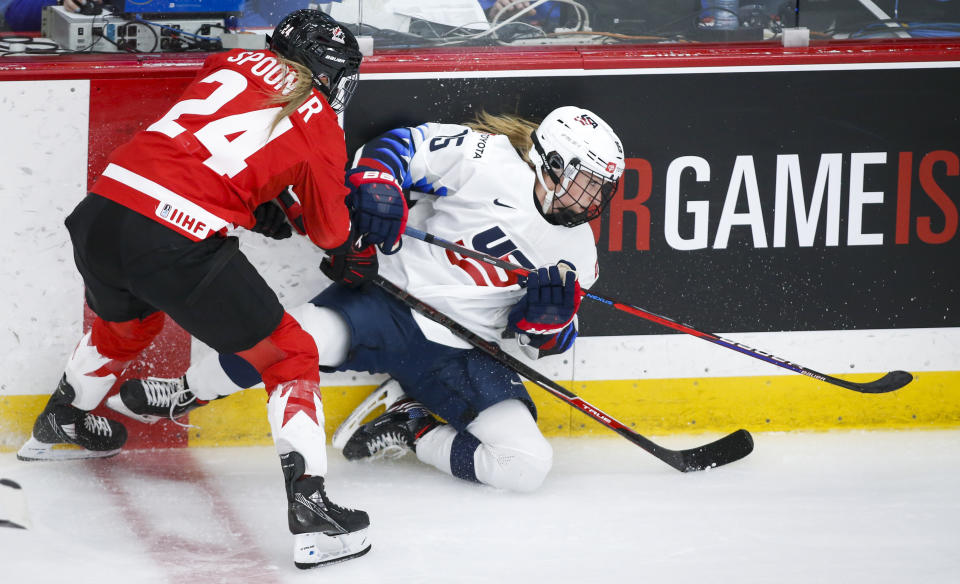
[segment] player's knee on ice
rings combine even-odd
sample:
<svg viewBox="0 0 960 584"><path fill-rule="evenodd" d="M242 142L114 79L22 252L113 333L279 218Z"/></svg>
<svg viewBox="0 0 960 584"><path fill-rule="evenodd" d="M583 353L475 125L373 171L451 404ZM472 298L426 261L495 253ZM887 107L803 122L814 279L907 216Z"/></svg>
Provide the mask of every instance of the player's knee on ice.
<svg viewBox="0 0 960 584"><path fill-rule="evenodd" d="M552 448L540 431L527 406L514 398L499 403L484 410L468 427L468 431L481 442L474 454L474 467L477 480L490 486L522 492L534 491L541 485L552 467L553 455Z"/></svg>

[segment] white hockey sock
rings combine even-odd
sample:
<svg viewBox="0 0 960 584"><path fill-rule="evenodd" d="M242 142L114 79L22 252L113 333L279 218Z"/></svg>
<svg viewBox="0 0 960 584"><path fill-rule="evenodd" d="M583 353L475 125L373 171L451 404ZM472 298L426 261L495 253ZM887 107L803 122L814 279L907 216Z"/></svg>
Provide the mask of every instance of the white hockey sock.
<svg viewBox="0 0 960 584"><path fill-rule="evenodd" d="M458 432L450 425L441 425L423 435L416 443L416 454L419 460L437 468L443 472L452 475L450 458L453 442Z"/></svg>
<svg viewBox="0 0 960 584"><path fill-rule="evenodd" d="M267 404L268 418L278 454L282 455L294 451L302 454L305 464L305 474L313 476L325 476L327 470L326 441L323 410L317 382L295 380L278 385L271 394Z"/></svg>
<svg viewBox="0 0 960 584"><path fill-rule="evenodd" d="M96 347L92 346L91 339L92 332L88 332L82 338L69 359L65 368L66 381L74 388L75 396L72 405L82 410L89 411L97 407L117 380L117 376L103 369L113 360L100 354Z"/></svg>

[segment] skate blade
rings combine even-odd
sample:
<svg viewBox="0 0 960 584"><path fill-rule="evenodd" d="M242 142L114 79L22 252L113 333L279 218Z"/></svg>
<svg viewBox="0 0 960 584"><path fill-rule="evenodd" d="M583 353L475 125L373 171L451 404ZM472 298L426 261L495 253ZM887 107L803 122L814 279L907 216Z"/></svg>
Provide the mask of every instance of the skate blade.
<svg viewBox="0 0 960 584"><path fill-rule="evenodd" d="M137 414L130 409L124 404L122 399L119 394L115 394L107 399L106 403L107 407L119 413L131 418L147 424L152 424L163 418L157 416Z"/></svg>
<svg viewBox="0 0 960 584"><path fill-rule="evenodd" d="M52 444L41 442L32 436L17 452L17 459L23 461L41 461L74 460L111 457L119 453L122 449L117 449L105 451L91 451L73 444L65 443L56 443Z"/></svg>
<svg viewBox="0 0 960 584"><path fill-rule="evenodd" d="M300 569L308 569L342 562L359 557L369 552L372 546L368 541L366 536L367 528L358 531L340 535L329 536L322 533L295 534L294 560L295 566Z"/></svg>
<svg viewBox="0 0 960 584"><path fill-rule="evenodd" d="M331 443L334 448L342 451L348 441L364 422L369 415L382 406L386 409L399 400L403 398L405 394L397 381L389 379L372 392L340 425L334 433L331 439Z"/></svg>
<svg viewBox="0 0 960 584"><path fill-rule="evenodd" d="M412 451L410 448L398 445L393 445L382 449L376 454L367 458L370 460L397 460L405 456Z"/></svg>

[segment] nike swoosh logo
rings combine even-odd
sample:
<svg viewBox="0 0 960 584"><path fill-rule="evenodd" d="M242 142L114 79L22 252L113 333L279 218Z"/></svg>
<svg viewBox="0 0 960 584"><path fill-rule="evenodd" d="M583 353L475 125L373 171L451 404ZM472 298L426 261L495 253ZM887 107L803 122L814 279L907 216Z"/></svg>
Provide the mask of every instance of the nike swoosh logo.
<svg viewBox="0 0 960 584"><path fill-rule="evenodd" d="M514 209L516 208L512 206L501 202L498 198L495 198L493 203L498 206Z"/></svg>

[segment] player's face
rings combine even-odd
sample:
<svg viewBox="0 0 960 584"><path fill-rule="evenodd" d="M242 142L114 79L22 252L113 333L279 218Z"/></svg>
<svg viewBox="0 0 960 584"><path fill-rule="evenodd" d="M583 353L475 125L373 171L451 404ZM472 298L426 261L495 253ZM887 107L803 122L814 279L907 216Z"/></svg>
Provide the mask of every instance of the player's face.
<svg viewBox="0 0 960 584"><path fill-rule="evenodd" d="M557 190L553 203L553 210L560 210L565 209L575 213L579 213L602 204L603 200L602 191L603 181L591 172L581 169L572 179L563 178L563 188Z"/></svg>

